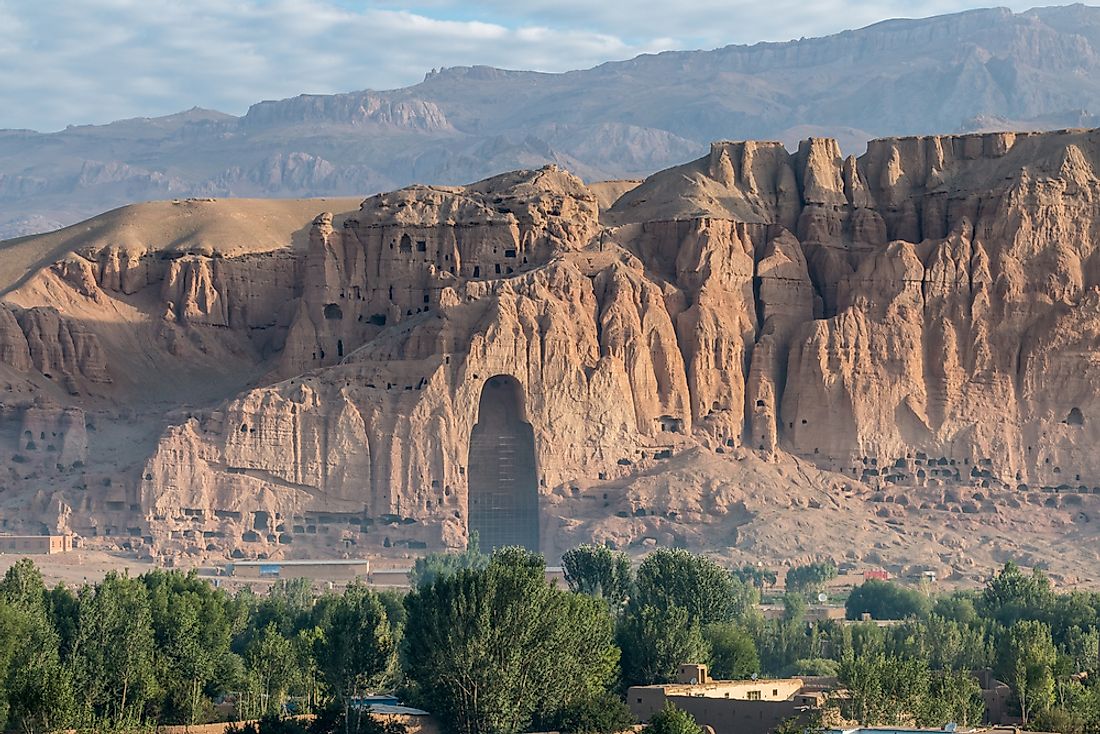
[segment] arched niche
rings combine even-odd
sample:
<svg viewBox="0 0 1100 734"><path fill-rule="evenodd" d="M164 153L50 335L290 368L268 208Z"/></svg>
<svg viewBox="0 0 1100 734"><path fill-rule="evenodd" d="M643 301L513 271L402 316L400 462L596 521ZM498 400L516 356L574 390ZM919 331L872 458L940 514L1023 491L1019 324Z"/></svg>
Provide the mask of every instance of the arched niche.
<svg viewBox="0 0 1100 734"><path fill-rule="evenodd" d="M534 551L539 551L538 482L533 430L527 421L523 388L515 378L507 375L498 375L488 379L483 386L478 408L477 421L471 433L468 466L468 513L469 531L478 533L481 547L486 550L504 546L521 546Z"/></svg>

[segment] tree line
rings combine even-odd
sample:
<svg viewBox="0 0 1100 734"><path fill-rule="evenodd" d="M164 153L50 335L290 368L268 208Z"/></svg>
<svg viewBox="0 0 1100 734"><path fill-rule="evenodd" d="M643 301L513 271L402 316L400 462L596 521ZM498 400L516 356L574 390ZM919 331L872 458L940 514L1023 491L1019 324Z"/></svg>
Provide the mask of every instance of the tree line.
<svg viewBox="0 0 1100 734"><path fill-rule="evenodd" d="M783 618L765 619L757 608L762 589L775 583L775 576L754 566L732 569L682 550L657 549L634 568L625 554L600 546L582 546L563 554L566 589L547 581L543 557L514 547L482 555L474 542L464 554L434 554L416 562L409 593L377 592L355 583L341 592L314 593L306 580L278 581L266 595L217 589L193 573L155 570L133 578L115 573L79 589L47 588L33 562L20 560L0 580L0 720L23 731L122 731L156 723L193 723L217 720L217 704L230 697L241 719L266 716L262 734L305 730L277 717L288 712L321 712L311 732L398 732L358 712L357 698L383 689L433 713L448 734L508 734L534 730L585 733L618 732L633 722L622 696L629 685L671 682L684 662L708 663L715 677L835 675L850 694L834 702L845 717L869 725L979 723L984 708L974 670L989 668L1011 686L1020 715L1039 728L1071 734L1100 732L1100 685L1097 680L1100 645L1100 594L1056 594L1046 576L1008 564L980 591L935 596L880 581L868 581L848 596L847 616L904 620L895 624L806 620L806 601L836 572L821 563L798 571L784 598ZM655 718L651 731L698 731L683 712L668 711Z"/></svg>

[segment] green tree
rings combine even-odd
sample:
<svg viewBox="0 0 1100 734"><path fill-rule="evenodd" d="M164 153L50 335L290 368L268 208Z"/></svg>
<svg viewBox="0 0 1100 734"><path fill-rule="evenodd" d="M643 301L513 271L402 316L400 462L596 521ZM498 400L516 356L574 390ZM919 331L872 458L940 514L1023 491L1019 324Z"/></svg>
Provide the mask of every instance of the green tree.
<svg viewBox="0 0 1100 734"><path fill-rule="evenodd" d="M157 695L154 654L155 645L150 608L146 588L137 580L111 572L96 587L84 587L79 595L78 629L73 651L74 688L78 693L81 720L88 726L108 725L120 727L143 721L145 704Z"/></svg>
<svg viewBox="0 0 1100 734"><path fill-rule="evenodd" d="M644 734L702 734L702 730L693 717L688 713L675 707L671 704L666 704L665 708L651 717L649 722L643 730Z"/></svg>
<svg viewBox="0 0 1100 734"><path fill-rule="evenodd" d="M732 573L736 578L744 584L749 584L761 591L766 587L774 586L777 582L778 578L777 573L773 570L764 568L761 566L746 564L733 570Z"/></svg>
<svg viewBox="0 0 1100 734"><path fill-rule="evenodd" d="M558 589L546 581L543 559L520 548L506 548L496 551L485 570L464 569L437 577L406 596L407 621L403 644L404 669L415 697L439 717L446 731L461 734L511 734L538 722L551 721L564 708L613 684L618 652L614 645L611 616L604 602Z"/></svg>
<svg viewBox="0 0 1100 734"><path fill-rule="evenodd" d="M313 727L307 728L299 721L291 717L278 714L265 714L257 721L252 721L242 724L230 723L225 730L225 734L313 734Z"/></svg>
<svg viewBox="0 0 1100 734"><path fill-rule="evenodd" d="M229 654L231 635L231 623L228 598L192 572L185 574L175 571L152 571L140 577L148 591L158 666L158 677L165 694L167 715L193 725L203 716L208 705L205 690L214 680L222 658Z"/></svg>
<svg viewBox="0 0 1100 734"><path fill-rule="evenodd" d="M757 614L744 619L744 628L753 638L760 661L760 671L771 675L784 674L798 660L826 656L823 646L824 640L816 625L807 625L799 613L793 619L765 620ZM829 640L830 648L837 650L834 655L838 656L851 647L850 634L845 628L840 628L841 640ZM801 599L792 593L791 597Z"/></svg>
<svg viewBox="0 0 1100 734"><path fill-rule="evenodd" d="M395 653L394 639L382 603L377 595L358 583L347 588L337 603L330 608L315 649L319 668L325 680L347 715L353 698L363 694L379 682L389 669Z"/></svg>
<svg viewBox="0 0 1100 734"><path fill-rule="evenodd" d="M297 678L305 698L305 711L310 712L316 712L321 706L322 692L322 673L319 666L319 658L318 649L324 642L324 630L319 626L313 626L299 630L291 640L292 649L298 674Z"/></svg>
<svg viewBox="0 0 1100 734"><path fill-rule="evenodd" d="M69 659L76 639L79 622L79 601L76 594L63 584L59 584L47 592L47 605L51 627L58 633L60 653L63 659Z"/></svg>
<svg viewBox="0 0 1100 734"><path fill-rule="evenodd" d="M831 562L818 562L794 567L787 571L785 578L785 590L802 593L822 590L827 582L837 576L837 566Z"/></svg>
<svg viewBox="0 0 1100 734"><path fill-rule="evenodd" d="M637 574L635 599L643 606L667 609L674 606L685 610L691 620L701 625L735 620L756 600L744 594L745 587L727 570L705 556L695 555L681 549L659 549L651 554L640 564Z"/></svg>
<svg viewBox="0 0 1100 734"><path fill-rule="evenodd" d="M591 696L578 699L562 708L551 722L554 730L567 734L618 734L631 728L635 720L629 708L621 698L609 691L601 691Z"/></svg>
<svg viewBox="0 0 1100 734"><path fill-rule="evenodd" d="M1056 707L1048 710L1035 717L1034 722L1037 731L1056 732L1060 734L1084 734L1090 730L1088 724L1080 714L1060 707Z"/></svg>
<svg viewBox="0 0 1100 734"><path fill-rule="evenodd" d="M644 606L631 602L619 623L617 637L622 653L622 677L625 685L647 685L675 681L680 664L709 662L709 652L698 622L692 619L687 611L677 606L660 607Z"/></svg>
<svg viewBox="0 0 1100 734"><path fill-rule="evenodd" d="M1050 607L1048 620L1052 629L1052 635L1056 643L1063 644L1071 630L1095 629L1100 623L1096 601L1093 594L1077 591L1064 594L1056 594Z"/></svg>
<svg viewBox="0 0 1100 734"><path fill-rule="evenodd" d="M377 592L377 598L384 608L387 620L390 626L391 632L395 637L399 637L405 621L404 593L391 589L385 589Z"/></svg>
<svg viewBox="0 0 1100 734"><path fill-rule="evenodd" d="M40 571L30 558L22 558L17 561L5 572L4 577L0 584L0 597L14 605L26 608L39 608L44 609L46 605L47 591Z"/></svg>
<svg viewBox="0 0 1100 734"><path fill-rule="evenodd" d="M868 726L941 726L951 720L968 727L980 723L985 708L978 682L969 672L932 672L924 659L905 659L879 654L861 657L848 656L840 663L839 678L849 692L849 698L840 704L844 715Z"/></svg>
<svg viewBox="0 0 1100 734"><path fill-rule="evenodd" d="M967 625L975 623L978 619L973 593L968 591L961 591L936 598L933 604L932 614L948 620Z"/></svg>
<svg viewBox="0 0 1100 734"><path fill-rule="evenodd" d="M753 637L735 623L715 623L702 628L702 635L710 650L710 665L713 676L718 679L734 680L745 679L760 672L760 663Z"/></svg>
<svg viewBox="0 0 1100 734"><path fill-rule="evenodd" d="M24 731L52 731L66 727L73 723L74 715L73 689L71 671L63 664L59 652L59 638L41 609L16 609L18 623L16 635L12 641L15 649L4 685L9 706L8 720Z"/></svg>
<svg viewBox="0 0 1100 734"><path fill-rule="evenodd" d="M0 726L8 720L8 684L7 679L10 673L12 660L15 656L17 645L22 633L18 612L5 600L0 599Z"/></svg>
<svg viewBox="0 0 1100 734"><path fill-rule="evenodd" d="M834 677L838 675L839 669L839 665L836 661L826 658L809 658L797 660L785 671L785 675L797 677L800 676L819 676Z"/></svg>
<svg viewBox="0 0 1100 734"><path fill-rule="evenodd" d="M849 692L849 698L841 703L841 709L845 717L856 720L863 726L887 726L910 725L920 720L921 714L927 708L931 676L926 664L915 660L908 661L879 654L864 656L847 655L840 663L839 680Z"/></svg>
<svg viewBox="0 0 1100 734"><path fill-rule="evenodd" d="M71 679L60 658L60 641L51 621L50 596L44 585L41 573L30 559L21 559L9 568L0 584L0 724L5 720L25 731L48 730L67 726L72 720L73 708Z"/></svg>
<svg viewBox="0 0 1100 734"><path fill-rule="evenodd" d="M1063 646L1066 656L1070 659L1073 672L1087 672L1090 680L1095 678L1096 674L1100 671L1098 657L1100 653L1100 629L1094 626L1086 628L1073 627L1066 631Z"/></svg>
<svg viewBox="0 0 1100 734"><path fill-rule="evenodd" d="M962 728L973 727L982 723L985 710L985 705L978 680L968 671L932 673L930 688L923 708L918 712L917 723L924 726L940 726L948 722L958 723Z"/></svg>
<svg viewBox="0 0 1100 734"><path fill-rule="evenodd" d="M1034 715L1043 713L1052 707L1055 697L1055 684L1053 670L1057 656L1049 626L1036 620L1021 620L1002 630L997 659L997 675L1012 687L1020 707L1022 720L1025 726Z"/></svg>
<svg viewBox="0 0 1100 734"><path fill-rule="evenodd" d="M416 559L408 575L411 588L417 588L422 585L429 584L441 576L454 574L462 570L480 570L486 568L489 563L490 557L480 551L479 538L477 532L470 532L467 547L462 553L433 553Z"/></svg>
<svg viewBox="0 0 1100 734"><path fill-rule="evenodd" d="M1054 603L1055 596L1049 580L1037 567L1031 574L1024 574L1015 563L1009 562L988 583L978 599L977 606L982 616L1008 626L1020 620L1046 620Z"/></svg>
<svg viewBox="0 0 1100 734"><path fill-rule="evenodd" d="M784 610L783 615L783 621L794 624L800 624L804 623L806 614L808 610L808 605L806 599L802 594L789 591L784 594L783 601Z"/></svg>
<svg viewBox="0 0 1100 734"><path fill-rule="evenodd" d="M993 651L980 626L960 623L933 613L923 624L923 639L927 647L927 655L930 666L934 669L971 670L993 666Z"/></svg>
<svg viewBox="0 0 1100 734"><path fill-rule="evenodd" d="M853 624L848 629L850 636L850 650L855 656L866 657L886 654L886 639L887 631L872 622Z"/></svg>
<svg viewBox="0 0 1100 734"><path fill-rule="evenodd" d="M570 590L576 593L582 593L606 599L610 605L617 608L624 604L631 593L634 581L629 559L625 553L611 550L605 546L588 544L576 547L565 552L562 557L565 578Z"/></svg>
<svg viewBox="0 0 1100 734"><path fill-rule="evenodd" d="M845 604L847 619L858 619L867 612L875 620L893 620L927 616L931 604L926 596L917 590L906 588L892 582L870 579L853 589Z"/></svg>
<svg viewBox="0 0 1100 734"><path fill-rule="evenodd" d="M295 658L292 643L282 635L274 622L269 622L252 641L245 655L245 664L249 672L252 691L253 702L248 707L252 713L278 714L282 711L288 690L295 674L294 665Z"/></svg>

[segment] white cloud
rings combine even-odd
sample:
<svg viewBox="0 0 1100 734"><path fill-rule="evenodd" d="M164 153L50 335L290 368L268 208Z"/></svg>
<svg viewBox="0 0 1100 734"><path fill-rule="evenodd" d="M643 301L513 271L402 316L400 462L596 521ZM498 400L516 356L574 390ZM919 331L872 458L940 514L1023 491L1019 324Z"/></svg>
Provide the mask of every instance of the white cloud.
<svg viewBox="0 0 1100 734"><path fill-rule="evenodd" d="M710 47L764 39L773 40L831 32L909 13L912 4L898 0L774 0L766 4L745 0L642 0L596 3L586 0L413 0L411 4L385 1L333 0L0 0L0 127L60 128L67 125L164 114L197 105L239 114L252 102L309 92L322 93L403 86L415 82L433 67L477 64L561 72L668 48ZM924 15L963 8L961 0L931 0L920 7Z"/></svg>
<svg viewBox="0 0 1100 734"><path fill-rule="evenodd" d="M1036 4L1030 0L1014 0L983 3L979 0L928 0L917 5L910 0L774 0L764 3L759 0L638 0L602 2L586 0L479 0L413 0L413 4L423 12L478 12L509 25L519 22L533 22L559 29L597 29L614 34L632 44L651 41L658 33L682 48L710 48L736 43L753 43L759 41L784 41L806 36L824 35L897 17L922 17L993 5L1008 7L1019 12ZM387 6L408 5L407 0L382 0L367 5Z"/></svg>

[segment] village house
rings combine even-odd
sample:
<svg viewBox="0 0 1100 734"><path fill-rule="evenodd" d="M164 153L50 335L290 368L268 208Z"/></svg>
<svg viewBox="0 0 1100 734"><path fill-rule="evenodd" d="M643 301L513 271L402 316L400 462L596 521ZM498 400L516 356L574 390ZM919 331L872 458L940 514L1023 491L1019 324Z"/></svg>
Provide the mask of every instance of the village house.
<svg viewBox="0 0 1100 734"><path fill-rule="evenodd" d="M73 536L67 535L0 535L0 553L24 555L49 555L71 551L74 547Z"/></svg>
<svg viewBox="0 0 1100 734"><path fill-rule="evenodd" d="M681 666L677 683L632 687L628 689L627 702L632 712L639 721L647 721L669 703L691 714L700 724L711 727L715 734L769 734L785 721L792 718L806 720L823 709L828 691L836 688L836 679L815 677L722 681L711 679L706 665L686 664Z"/></svg>

